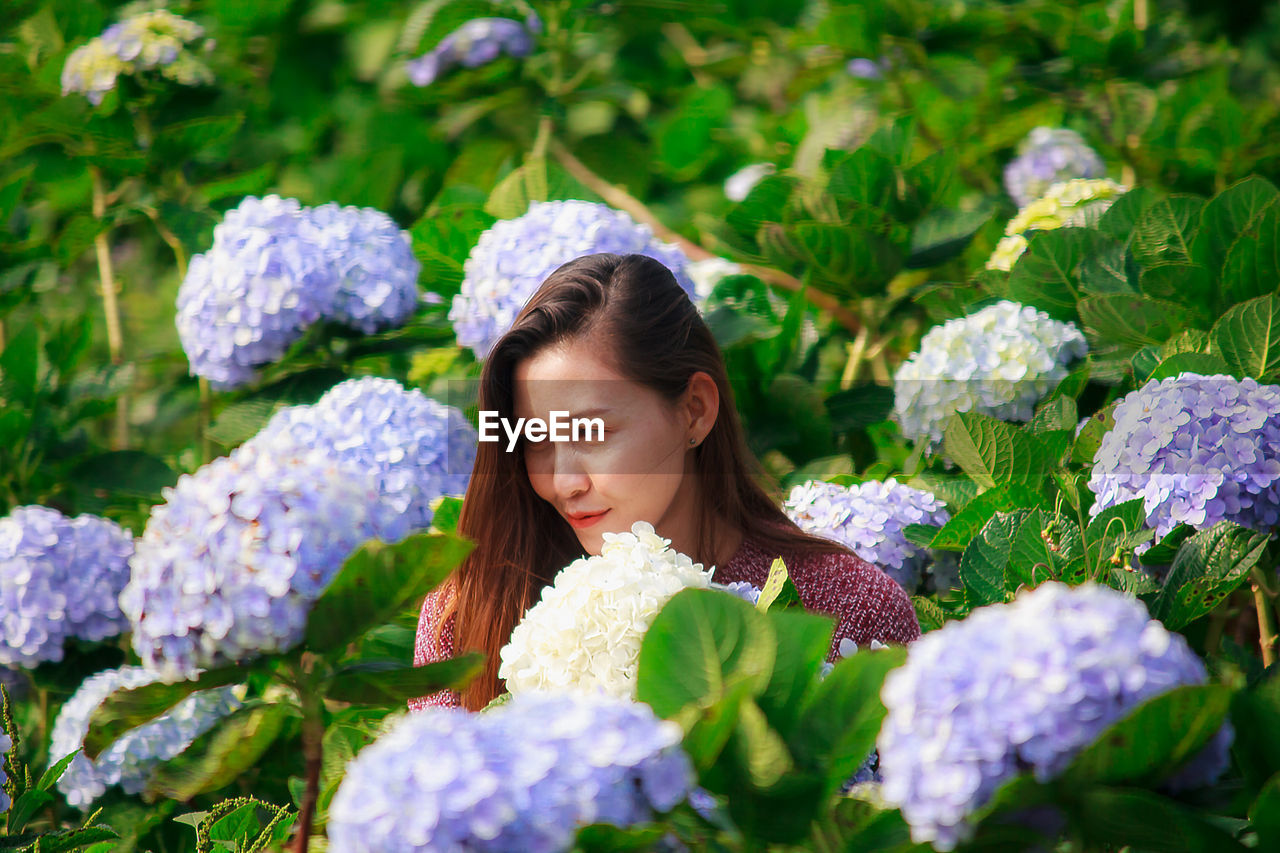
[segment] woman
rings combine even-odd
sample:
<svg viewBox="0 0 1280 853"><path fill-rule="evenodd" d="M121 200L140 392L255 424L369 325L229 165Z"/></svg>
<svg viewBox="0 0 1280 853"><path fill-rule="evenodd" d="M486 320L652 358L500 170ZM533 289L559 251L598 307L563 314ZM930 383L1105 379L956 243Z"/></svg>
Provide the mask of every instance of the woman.
<svg viewBox="0 0 1280 853"><path fill-rule="evenodd" d="M719 348L696 308L665 266L647 256L602 254L583 256L558 267L544 282L488 356L480 379L479 408L514 424L535 417L550 421L554 411L603 420L603 439L561 442L520 440L510 451L507 436L481 443L459 521L459 532L478 544L453 576L425 599L421 612L415 656L416 665L451 657L456 649L486 652L486 670L462 692L443 691L410 703L412 708L451 704L479 710L502 691L497 676L499 653L516 624L562 567L585 554L599 554L603 532L628 531L636 520L648 520L675 549L716 570L716 582L746 581L762 587L773 559L783 555L806 609L838 616L831 657L842 640L908 643L921 634L910 598L893 580L837 543L806 534L790 521L753 477L758 467L746 447Z"/></svg>

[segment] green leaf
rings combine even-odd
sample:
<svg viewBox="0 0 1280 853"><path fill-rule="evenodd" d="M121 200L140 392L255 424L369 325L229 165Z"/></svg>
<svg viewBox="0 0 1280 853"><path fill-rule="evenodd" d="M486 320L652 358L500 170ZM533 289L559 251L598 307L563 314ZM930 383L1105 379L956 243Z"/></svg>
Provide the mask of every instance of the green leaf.
<svg viewBox="0 0 1280 853"><path fill-rule="evenodd" d="M1180 767L1202 750L1220 729L1227 715L1231 700L1231 689L1221 684L1179 686L1146 700L1109 726L1074 758L1061 777L1064 785L1084 787L1122 784L1149 787L1165 781Z"/></svg>
<svg viewBox="0 0 1280 853"><path fill-rule="evenodd" d="M645 635L639 655L637 682L637 699L650 705L659 716L680 722L686 733L686 743L699 735L714 734L713 741L699 758L712 761L732 730L740 703L765 691L773 670L777 646L773 626L768 616L737 597L711 590L687 589L676 594L658 613ZM698 733L699 727L712 730Z"/></svg>
<svg viewBox="0 0 1280 853"><path fill-rule="evenodd" d="M143 498L160 504L163 489L175 485L179 474L161 459L147 452L136 450L122 450L102 453L87 458L74 468L70 477L80 486L89 490Z"/></svg>
<svg viewBox="0 0 1280 853"><path fill-rule="evenodd" d="M1075 321L1082 286L1079 268L1084 260L1106 250L1113 242L1106 236L1092 229L1080 228L1064 228L1034 233L1025 252L1018 260L1010 274L1006 287L1010 299L1045 311L1058 320Z"/></svg>
<svg viewBox="0 0 1280 853"><path fill-rule="evenodd" d="M1210 850L1216 853L1244 853L1247 849L1226 832L1207 822L1186 806L1149 792L1131 788L1117 789L1102 787L1088 787L1079 792L1073 811L1088 849L1118 849L1130 844L1135 850L1156 851L1163 853L1203 853Z"/></svg>
<svg viewBox="0 0 1280 853"><path fill-rule="evenodd" d="M149 796L158 796L185 802L199 794L220 789L236 781L254 766L280 734L287 720L298 711L284 704L255 704L235 711L199 738L185 751L156 768L147 783Z"/></svg>
<svg viewBox="0 0 1280 853"><path fill-rule="evenodd" d="M1010 513L996 512L964 550L960 563L960 580L964 587L966 601L975 607L993 603L1003 603L1008 599L1007 590L1009 583L1007 575L1010 558L1016 536L1031 513L1024 510Z"/></svg>
<svg viewBox="0 0 1280 853"><path fill-rule="evenodd" d="M1120 242L1127 248L1132 240L1138 222L1146 211L1160 200L1158 195L1149 188L1138 186L1123 194L1103 213L1096 224L1097 230Z"/></svg>
<svg viewBox="0 0 1280 853"><path fill-rule="evenodd" d="M1248 816L1252 827L1258 836L1258 850L1280 850L1280 772L1270 778L1249 808Z"/></svg>
<svg viewBox="0 0 1280 853"><path fill-rule="evenodd" d="M1162 589L1150 606L1152 615L1172 630L1178 630L1217 607L1248 575L1265 553L1268 535L1225 521L1190 536L1178 550Z"/></svg>
<svg viewBox="0 0 1280 853"><path fill-rule="evenodd" d="M1239 302L1275 292L1280 276L1280 206L1273 203L1265 208L1258 216L1245 225L1227 251L1221 270L1221 282L1224 300L1227 304Z"/></svg>
<svg viewBox="0 0 1280 853"><path fill-rule="evenodd" d="M1014 484L995 488L981 494L968 503L943 526L929 547L947 550L964 550L987 522L996 512L1035 507L1045 503L1044 496L1026 486Z"/></svg>
<svg viewBox="0 0 1280 853"><path fill-rule="evenodd" d="M772 562L769 573L756 604L757 609L765 613L776 604L779 609L802 606L799 594L787 571L783 558L779 557Z"/></svg>
<svg viewBox="0 0 1280 853"><path fill-rule="evenodd" d="M1274 732L1280 729L1280 679L1274 671L1269 670L1258 682L1234 695L1232 700L1231 719L1237 736L1231 750L1246 783L1252 791L1260 788L1268 778L1280 772L1280 739L1274 738Z"/></svg>
<svg viewBox="0 0 1280 853"><path fill-rule="evenodd" d="M683 94L674 109L658 128L655 136L656 150L656 166L673 176L677 180L687 180L698 175L716 155L718 144L715 134L717 129L725 126L734 101L732 92L721 82L706 87L698 86L692 87Z"/></svg>
<svg viewBox="0 0 1280 853"><path fill-rule="evenodd" d="M81 750L76 750L71 753L63 757L48 768L41 776L36 786L38 790L46 791L50 790L65 771L68 765Z"/></svg>
<svg viewBox="0 0 1280 853"><path fill-rule="evenodd" d="M205 116L176 123L160 128L156 134L152 150L155 158L180 162L185 161L198 152L207 152L228 139L237 132L244 120L243 113L227 116Z"/></svg>
<svg viewBox="0 0 1280 853"><path fill-rule="evenodd" d="M725 223L740 235L754 241L763 224L783 222L785 208L791 195L799 185L798 179L785 175L769 175L754 186L743 201L731 208L725 217Z"/></svg>
<svg viewBox="0 0 1280 853"><path fill-rule="evenodd" d="M260 822L258 816L258 805L254 803L247 803L215 821L209 829L209 840L216 842L230 842L235 845L233 849L238 850L243 849L242 845L255 837L260 829Z"/></svg>
<svg viewBox="0 0 1280 853"><path fill-rule="evenodd" d="M454 570L474 547L473 543L450 534L419 532L392 546L377 539L366 542L346 560L336 576L313 607L308 617L305 644L314 652L326 652L341 648L374 627L389 621L393 616L430 592Z"/></svg>
<svg viewBox="0 0 1280 853"><path fill-rule="evenodd" d="M1233 306L1215 324L1210 334L1214 351L1239 375L1251 377L1264 382L1280 377L1280 296L1271 295L1261 297Z"/></svg>
<svg viewBox="0 0 1280 853"><path fill-rule="evenodd" d="M860 429L887 419L892 410L894 402L894 393L892 388L885 386L868 384L839 391L828 397L825 402L830 420L832 429L837 432L845 432L856 429Z"/></svg>
<svg viewBox="0 0 1280 853"><path fill-rule="evenodd" d="M803 698L816 682L817 675L830 649L834 623L830 617L795 609L774 609L767 612L777 639L774 667L768 684L756 700L771 726L785 738L790 739L799 716Z"/></svg>
<svg viewBox="0 0 1280 853"><path fill-rule="evenodd" d="M905 262L906 269L928 269L939 265L959 256L970 243L975 235L990 221L993 211L989 207L970 211L961 211L950 209L937 209L925 215L915 226L912 232L909 254Z"/></svg>
<svg viewBox="0 0 1280 853"><path fill-rule="evenodd" d="M125 733L163 714L188 696L198 691L240 683L248 674L243 667L232 665L204 672L197 679L171 684L156 682L112 693L95 710L90 718L88 731L84 740L84 755L94 762L101 753Z"/></svg>
<svg viewBox="0 0 1280 853"><path fill-rule="evenodd" d="M69 851L79 850L90 845L118 840L121 836L114 829L100 824L86 827L51 831L41 834L35 846L28 849L38 853L65 853ZM0 839L1 846L5 839Z"/></svg>
<svg viewBox="0 0 1280 853"><path fill-rule="evenodd" d="M635 853L654 849L656 844L669 833L664 827L639 825L622 828L606 823L585 825L578 830L573 849L574 853Z"/></svg>
<svg viewBox="0 0 1280 853"><path fill-rule="evenodd" d="M981 486L989 489L999 485L1019 485L1038 490L1054 463L1046 446L1035 436L1019 430L1011 425L986 415L964 411L951 419L944 433L944 452Z"/></svg>
<svg viewBox="0 0 1280 853"><path fill-rule="evenodd" d="M599 196L582 185L557 163L544 158L530 157L525 163L511 172L495 186L484 207L484 213L500 220L514 219L527 213L532 202L537 201L576 199L588 201L600 201Z"/></svg>
<svg viewBox="0 0 1280 853"><path fill-rule="evenodd" d="M361 661L343 667L337 671L325 691L326 697L334 700L366 705L397 705L445 689L460 690L483 670L484 655L480 653L470 653L417 667L400 661Z"/></svg>
<svg viewBox="0 0 1280 853"><path fill-rule="evenodd" d="M1225 189L1206 204L1201 214L1201 225L1192 244L1191 255L1196 262L1208 268L1219 278L1229 250L1246 229L1252 230L1260 216L1280 198L1280 191L1265 178L1250 176Z"/></svg>
<svg viewBox="0 0 1280 853"><path fill-rule="evenodd" d="M1099 340L1121 344L1134 349L1150 344L1162 343L1187 326L1188 314L1182 306L1172 302L1131 294L1091 295L1082 299L1078 307L1081 320L1086 330Z"/></svg>
<svg viewBox="0 0 1280 853"><path fill-rule="evenodd" d="M457 534L458 524L464 499L454 496L442 496L432 501L430 507L432 511L431 528L442 533Z"/></svg>
<svg viewBox="0 0 1280 853"><path fill-rule="evenodd" d="M0 396L30 405L35 399L38 388L37 372L39 360L39 333L34 323L28 323L6 338L4 349L0 349Z"/></svg>
<svg viewBox="0 0 1280 853"><path fill-rule="evenodd" d="M827 778L827 794L833 793L854 774L873 749L886 711L880 699L880 690L888 673L906 661L906 650L898 646L874 651L863 651L836 662L831 672L809 695L801 712L793 740L793 754L802 765L823 771Z"/></svg>
<svg viewBox="0 0 1280 853"><path fill-rule="evenodd" d="M217 443L230 447L237 445L256 434L276 412L288 406L314 403L332 387L348 378L345 372L334 368L317 368L292 374L268 385L224 407L206 431L206 436Z"/></svg>
<svg viewBox="0 0 1280 853"><path fill-rule="evenodd" d="M1186 372L1208 375L1231 374L1231 370L1222 358L1212 353L1177 353L1162 361L1146 376L1144 380L1160 380L1177 376Z"/></svg>
<svg viewBox="0 0 1280 853"><path fill-rule="evenodd" d="M1144 266L1150 267L1166 263L1188 263L1192 261L1191 244L1206 202L1196 196L1174 195L1156 202L1143 211L1134 226L1131 250L1138 262Z"/></svg>
<svg viewBox="0 0 1280 853"><path fill-rule="evenodd" d="M249 195L260 195L272 185L277 169L276 163L268 163L239 173L217 178L198 185L195 189L209 204L225 198Z"/></svg>

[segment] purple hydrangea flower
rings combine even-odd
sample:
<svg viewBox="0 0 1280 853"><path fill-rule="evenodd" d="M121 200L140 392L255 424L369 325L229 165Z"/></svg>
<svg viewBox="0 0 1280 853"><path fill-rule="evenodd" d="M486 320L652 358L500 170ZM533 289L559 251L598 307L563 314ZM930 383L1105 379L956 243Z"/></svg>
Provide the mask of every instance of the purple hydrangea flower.
<svg viewBox="0 0 1280 853"><path fill-rule="evenodd" d="M1037 127L1030 132L1020 145L1018 156L1007 164L1004 171L1005 186L1009 194L1020 208L1043 196L1051 185L1068 180L1102 178L1106 173L1105 165L1100 157L1077 132L1063 128Z"/></svg>
<svg viewBox="0 0 1280 853"><path fill-rule="evenodd" d="M449 316L460 344L471 348L478 358L485 357L499 337L508 330L523 306L550 273L569 260L592 253L644 254L665 264L692 299L696 290L686 271L689 260L678 247L656 240L650 227L635 222L629 215L603 204L581 201L532 202L527 213L515 219L497 222L480 236L464 265L465 276L460 293L454 296Z"/></svg>
<svg viewBox="0 0 1280 853"><path fill-rule="evenodd" d="M528 693L480 715L457 709L431 709L410 715L356 756L331 804L327 835L333 848L355 853L461 850L532 853L570 850L579 826L599 822L625 827L649 820L655 812L666 812L687 798L694 781L692 764L680 748L680 726L656 717L648 706L600 695Z"/></svg>
<svg viewBox="0 0 1280 853"><path fill-rule="evenodd" d="M1089 485L1098 498L1090 511L1095 515L1109 506L1142 497L1148 523L1161 538L1181 522L1202 530L1226 520L1260 531L1273 531L1280 527L1280 386L1223 375L1207 376L1185 373L1161 380L1152 380L1124 397L1114 409L1115 426L1107 432L1097 450Z"/></svg>
<svg viewBox="0 0 1280 853"><path fill-rule="evenodd" d="M131 563L132 577L120 596L120 604L133 626L133 646L146 667L170 681L192 678L198 670L289 649L302 638L309 609L358 545L399 523L399 513L381 496L375 473L326 450L250 441L227 456L211 462L165 491L165 503L154 508Z"/></svg>
<svg viewBox="0 0 1280 853"><path fill-rule="evenodd" d="M958 412L974 411L1005 420L1026 421L1032 417L1035 404L1066 376L1069 363L1088 354L1084 334L1073 324L1056 321L1042 311L1004 299L963 318L952 319L929 330L921 340L920 349L899 366L894 379L894 416L907 439L928 442L931 453L941 446L946 423Z"/></svg>
<svg viewBox="0 0 1280 853"><path fill-rule="evenodd" d="M758 603L762 590L750 583L745 581L734 581L722 586L717 584L713 584L713 588L721 589L744 600L753 606Z"/></svg>
<svg viewBox="0 0 1280 853"><path fill-rule="evenodd" d="M908 524L942 525L950 518L943 502L930 493L903 485L891 478L884 481L869 481L847 487L813 480L793 488L783 506L787 515L805 531L848 545L861 558L879 567L909 592L914 591L919 583L923 566L930 556L927 550L908 542L902 532Z"/></svg>
<svg viewBox="0 0 1280 853"><path fill-rule="evenodd" d="M111 786L117 784L128 794L140 794L152 772L159 764L181 753L198 737L240 704L233 694L233 686L194 692L160 717L129 731L91 762L82 752L72 760L57 783L70 805L86 809ZM101 672L85 680L61 709L51 731L50 750L51 761L56 761L82 748L93 712L115 691L142 686L156 681L158 676L140 667L128 666Z"/></svg>
<svg viewBox="0 0 1280 853"><path fill-rule="evenodd" d="M177 297L177 329L193 374L206 378L217 388L230 388L252 380L258 366L277 361L308 327L332 309L339 287L339 279L327 253L320 233L296 200L270 195L264 198L247 197L215 227L213 246L208 252L193 256Z"/></svg>
<svg viewBox="0 0 1280 853"><path fill-rule="evenodd" d="M327 259L338 279L338 288L333 303L326 312L326 317L369 334L387 328L403 325L417 309L420 299L417 281L421 265L414 255L409 235L386 214L372 208L345 207L332 203L307 210L306 214L319 230L318 238Z"/></svg>
<svg viewBox="0 0 1280 853"><path fill-rule="evenodd" d="M339 382L313 405L292 406L277 413L249 443L269 448L276 446L320 449L333 458L375 475L375 482L391 523L378 531L378 536L396 542L412 531L428 528L432 518L431 502L442 495L464 495L475 458L478 436L459 409L441 404L415 389L407 390L398 383L386 378L366 377Z"/></svg>
<svg viewBox="0 0 1280 853"><path fill-rule="evenodd" d="M532 12L526 22L497 17L485 17L472 19L442 39L436 47L422 56L408 62L406 68L411 82L420 87L428 86L454 66L459 65L469 68L475 68L493 61L503 53L517 58L529 55L534 47L533 35L541 31L541 22Z"/></svg>
<svg viewBox="0 0 1280 853"><path fill-rule="evenodd" d="M129 626L116 600L129 578L128 561L134 550L132 534L109 520L90 515L68 518L55 510L40 506L23 506L0 520L0 665L32 668L45 661L62 661L64 642L73 637L93 642L118 635Z"/></svg>
<svg viewBox="0 0 1280 853"><path fill-rule="evenodd" d="M1150 618L1143 604L1113 589L1090 582L1074 588L1054 581L1023 592L1011 603L978 608L965 620L950 622L909 645L906 664L888 675L880 695L888 711L877 742L885 799L900 809L910 827L912 840L948 852L973 835L969 815L983 807L1000 784L1028 768L1041 783L1057 775L1106 728L1146 700L1181 685L1206 683L1206 669L1182 637ZM1233 730L1225 724L1200 757L1169 783L1172 788L1211 784L1226 767Z"/></svg>
<svg viewBox="0 0 1280 853"><path fill-rule="evenodd" d="M199 25L163 9L138 14L110 26L99 36L72 52L65 62L61 77L62 93L81 92L94 105L100 104L106 92L112 90L119 75L159 68L164 76L183 84L192 85L213 79L209 70L185 49L186 44L202 36L205 32Z"/></svg>
<svg viewBox="0 0 1280 853"><path fill-rule="evenodd" d="M870 80L883 78L887 63L880 62L864 57L850 59L846 66L846 72L851 76L856 78Z"/></svg>

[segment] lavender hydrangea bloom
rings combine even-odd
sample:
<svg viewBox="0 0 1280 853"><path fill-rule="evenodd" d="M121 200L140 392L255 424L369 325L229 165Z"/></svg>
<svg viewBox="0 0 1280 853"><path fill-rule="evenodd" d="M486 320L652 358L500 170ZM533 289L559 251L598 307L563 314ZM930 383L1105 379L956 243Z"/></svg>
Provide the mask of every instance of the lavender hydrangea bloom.
<svg viewBox="0 0 1280 853"><path fill-rule="evenodd" d="M451 850L545 852L571 849L578 826L598 822L624 827L649 820L655 812L667 812L687 797L694 782L693 765L682 751L679 725L657 718L648 706L600 695L574 695L535 692L518 696L482 715L455 709L433 709L408 716L353 760L329 810L328 836L333 848L354 853L401 853Z"/></svg>
<svg viewBox="0 0 1280 853"><path fill-rule="evenodd" d="M436 47L422 56L407 63L406 68L411 82L420 87L428 86L450 69L458 65L469 68L479 67L495 60L504 52L517 58L529 55L534 47L533 35L541 31L541 21L532 13L526 22L497 17L485 17L472 19L442 39Z"/></svg>
<svg viewBox="0 0 1280 853"><path fill-rule="evenodd" d="M499 337L507 331L525 303L550 273L569 260L591 253L644 254L665 264L692 299L696 290L686 271L689 260L678 247L656 240L650 227L635 222L629 215L603 204L581 201L532 202L527 213L515 219L497 222L480 236L464 265L465 276L459 294L454 296L449 316L460 344L471 348L479 359L485 357Z"/></svg>
<svg viewBox="0 0 1280 853"><path fill-rule="evenodd" d="M258 366L277 361L308 327L331 309L339 289L339 278L326 253L321 233L296 200L270 195L264 198L247 197L215 227L213 246L208 252L193 256L177 297L176 327L192 373L207 379L217 388L231 388L251 380Z"/></svg>
<svg viewBox="0 0 1280 853"><path fill-rule="evenodd" d="M392 379L365 377L338 383L313 405L295 406L279 411L249 443L268 449L276 446L313 448L354 467L372 473L390 522L378 530L379 537L396 542L412 531L429 527L432 517L431 502L443 495L463 495L474 463L478 437L474 429L458 409L440 404L415 389L407 390Z"/></svg>
<svg viewBox="0 0 1280 853"><path fill-rule="evenodd" d="M1018 156L1007 164L1004 171L1004 179L1006 190L1020 208L1043 196L1052 184L1073 179L1095 179L1105 176L1105 165L1100 157L1076 131L1063 128L1037 127L1030 132L1020 145Z"/></svg>
<svg viewBox="0 0 1280 853"><path fill-rule="evenodd" d="M721 589L744 600L753 606L757 604L762 591L749 582L743 581L734 581L722 586L714 583L711 588Z"/></svg>
<svg viewBox="0 0 1280 853"><path fill-rule="evenodd" d="M918 351L900 366L894 378L895 416L905 436L912 441L927 441L931 452L941 446L945 425L956 412L976 411L1004 420L1027 421L1032 417L1035 404L1066 376L1069 363L1085 356L1089 347L1076 325L1052 320L1047 313L1005 299L966 317L950 320L924 334Z"/></svg>
<svg viewBox="0 0 1280 853"><path fill-rule="evenodd" d="M1149 527L1161 538L1181 522L1202 530L1226 520L1260 531L1273 531L1280 527L1280 386L1226 376L1185 373L1161 380L1152 380L1124 397L1114 409L1115 426L1106 433L1095 455L1089 487L1098 497L1091 510L1094 515L1115 504L1142 497Z"/></svg>
<svg viewBox="0 0 1280 853"><path fill-rule="evenodd" d="M943 502L930 493L903 485L891 478L884 481L869 481L847 487L813 480L794 487L784 503L784 510L803 530L847 545L861 558L881 568L910 593L919 585L922 568L929 557L928 551L907 541L902 531L909 524L942 525L950 519Z"/></svg>
<svg viewBox="0 0 1280 853"><path fill-rule="evenodd" d="M114 88L118 76L156 68L167 78L189 85L208 81L213 77L206 67L185 50L185 45L203 35L205 31L199 25L163 9L138 14L110 26L101 35L73 51L66 60L61 77L62 93L81 92L94 105L100 104L105 94Z"/></svg>
<svg viewBox="0 0 1280 853"><path fill-rule="evenodd" d="M346 207L331 203L307 210L306 215L319 231L318 238L326 258L337 276L338 286L333 303L326 313L329 318L369 334L387 328L403 325L418 307L420 297L417 281L421 265L413 253L410 238L388 215L372 208Z"/></svg>
<svg viewBox="0 0 1280 853"><path fill-rule="evenodd" d="M916 843L927 842L947 852L973 835L969 815L983 807L1001 784L1026 768L1042 783L1059 773L1104 730L1144 701L1180 685L1205 683L1207 670L1182 637L1149 616L1143 604L1115 590L1089 582L1076 588L1052 581L1021 593L1012 603L978 608L966 620L951 622L910 644L906 663L889 674L880 695L888 712L878 739L884 798L902 811ZM1208 756L1194 760L1194 778L1183 773L1173 787L1209 784L1226 768L1233 732L1227 724L1206 748Z"/></svg>
<svg viewBox="0 0 1280 853"><path fill-rule="evenodd" d="M109 520L90 515L68 518L55 510L40 506L23 506L0 520L0 664L30 668L47 661L62 661L64 642L73 637L92 642L116 636L128 627L117 600L129 577L128 561L133 552L132 535Z"/></svg>
<svg viewBox="0 0 1280 853"><path fill-rule="evenodd" d="M127 794L141 793L155 767L185 750L192 742L240 704L233 694L233 686L194 692L163 715L128 732L91 762L82 752L72 760L56 784L71 805L86 809L112 785L119 784ZM82 748L91 715L112 692L153 683L159 676L140 667L128 666L101 672L85 680L61 709L51 731L50 756L55 761Z"/></svg>
<svg viewBox="0 0 1280 853"><path fill-rule="evenodd" d="M310 608L357 545L400 523L400 515L380 493L376 473L325 450L253 441L179 479L164 495L167 502L154 508L131 563L132 577L120 596L120 605L133 626L133 646L146 667L171 682L194 677L198 669L286 650L301 640Z"/></svg>
<svg viewBox="0 0 1280 853"><path fill-rule="evenodd" d="M870 80L883 78L887 63L882 60L880 62L864 57L850 59L846 65L846 71L851 77Z"/></svg>

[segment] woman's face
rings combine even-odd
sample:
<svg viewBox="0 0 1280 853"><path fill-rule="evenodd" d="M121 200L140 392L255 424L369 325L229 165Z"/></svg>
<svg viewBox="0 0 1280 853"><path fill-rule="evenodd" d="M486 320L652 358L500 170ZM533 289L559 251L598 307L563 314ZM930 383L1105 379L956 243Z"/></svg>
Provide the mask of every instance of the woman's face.
<svg viewBox="0 0 1280 853"><path fill-rule="evenodd" d="M515 371L515 417L552 422L553 412L562 412L561 419L598 418L603 422L603 439L583 429L577 441L522 441L514 452L523 452L530 483L537 494L552 505L573 529L587 554L600 554L604 532L627 532L635 521L648 521L679 550L693 548L695 492L691 438L701 442L714 423L719 397L714 383L706 373L697 373L685 395L673 405L648 387L622 377L600 357L600 346L585 338L546 348L518 364Z"/></svg>

